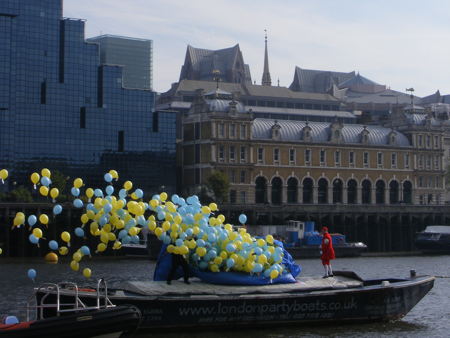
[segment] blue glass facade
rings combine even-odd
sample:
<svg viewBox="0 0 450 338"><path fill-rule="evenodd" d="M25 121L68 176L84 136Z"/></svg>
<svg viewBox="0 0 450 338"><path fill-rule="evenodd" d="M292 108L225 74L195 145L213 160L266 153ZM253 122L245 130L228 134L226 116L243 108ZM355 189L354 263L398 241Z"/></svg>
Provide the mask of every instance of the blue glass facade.
<svg viewBox="0 0 450 338"><path fill-rule="evenodd" d="M23 184L35 169L45 167L59 170L69 176L91 179L90 184L99 184L104 172L113 169L118 170L121 178L131 179L136 186L152 190L161 189L161 185L170 192L175 189L175 115L170 113L154 113L155 93L148 90L132 90L122 88L122 67L100 64L98 45L84 41L84 20L62 18L62 0L1 0L0 8L0 167L9 169L11 180Z"/></svg>

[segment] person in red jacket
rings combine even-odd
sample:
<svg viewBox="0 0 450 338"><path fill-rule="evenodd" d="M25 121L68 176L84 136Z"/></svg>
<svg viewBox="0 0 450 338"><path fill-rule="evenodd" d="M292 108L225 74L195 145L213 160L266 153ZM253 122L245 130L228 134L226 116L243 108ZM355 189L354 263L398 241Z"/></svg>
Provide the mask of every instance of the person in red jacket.
<svg viewBox="0 0 450 338"><path fill-rule="evenodd" d="M333 272L331 267L330 260L335 259L335 253L333 248L331 235L328 233L328 229L325 225L324 227L322 227L321 231L322 237L323 235L321 246L321 259L325 270L325 274L322 278L333 277Z"/></svg>

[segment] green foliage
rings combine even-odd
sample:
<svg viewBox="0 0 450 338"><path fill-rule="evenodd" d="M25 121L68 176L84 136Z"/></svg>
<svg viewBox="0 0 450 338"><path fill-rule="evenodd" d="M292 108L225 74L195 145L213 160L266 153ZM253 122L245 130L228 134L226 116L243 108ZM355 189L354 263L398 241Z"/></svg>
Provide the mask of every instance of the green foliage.
<svg viewBox="0 0 450 338"><path fill-rule="evenodd" d="M10 194L9 199L14 202L30 203L33 202L33 198L31 193L28 189L23 186L20 186L10 192Z"/></svg>
<svg viewBox="0 0 450 338"><path fill-rule="evenodd" d="M220 171L213 171L211 175L208 177L207 182L208 187L213 191L217 202L219 203L226 202L228 198L230 183L227 175Z"/></svg>

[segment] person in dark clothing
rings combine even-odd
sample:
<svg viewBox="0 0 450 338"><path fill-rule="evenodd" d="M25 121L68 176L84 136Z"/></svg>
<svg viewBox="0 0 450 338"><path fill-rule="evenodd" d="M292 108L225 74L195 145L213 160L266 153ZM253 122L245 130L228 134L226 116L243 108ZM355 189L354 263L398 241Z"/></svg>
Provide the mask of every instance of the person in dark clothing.
<svg viewBox="0 0 450 338"><path fill-rule="evenodd" d="M172 266L167 278L167 284L171 284L171 281L175 275L177 270L179 266L181 266L183 270L184 283L189 284L190 284L189 280L189 267L188 263L183 255L171 253L172 259Z"/></svg>

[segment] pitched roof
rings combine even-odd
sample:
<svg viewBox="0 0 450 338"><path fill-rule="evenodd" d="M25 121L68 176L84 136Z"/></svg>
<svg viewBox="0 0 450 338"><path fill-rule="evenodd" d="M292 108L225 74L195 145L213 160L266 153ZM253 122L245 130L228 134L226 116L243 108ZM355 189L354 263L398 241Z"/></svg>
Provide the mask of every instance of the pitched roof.
<svg viewBox="0 0 450 338"><path fill-rule="evenodd" d="M310 92L316 92L327 93L333 84L339 85L338 84L348 80L356 75L354 71L346 73L344 72L340 72L317 70L307 69L303 69L297 66L295 68L294 79L290 87L292 90Z"/></svg>
<svg viewBox="0 0 450 338"><path fill-rule="evenodd" d="M295 141L300 142L303 138L303 129L307 124L311 129L311 138L313 143L328 143L330 138L330 123L318 122L310 122L291 120L287 121L283 120L276 121L271 119L256 118L253 122L252 133L254 139L266 140L271 139L271 127L277 122L280 127L280 141ZM361 133L365 128L369 133L368 145L388 146L388 136L392 131L391 129L379 126L372 125L366 126L354 124L344 124L342 130L343 143L350 144L361 144ZM395 146L400 147L410 147L410 143L406 136L399 132L395 131L396 135Z"/></svg>

